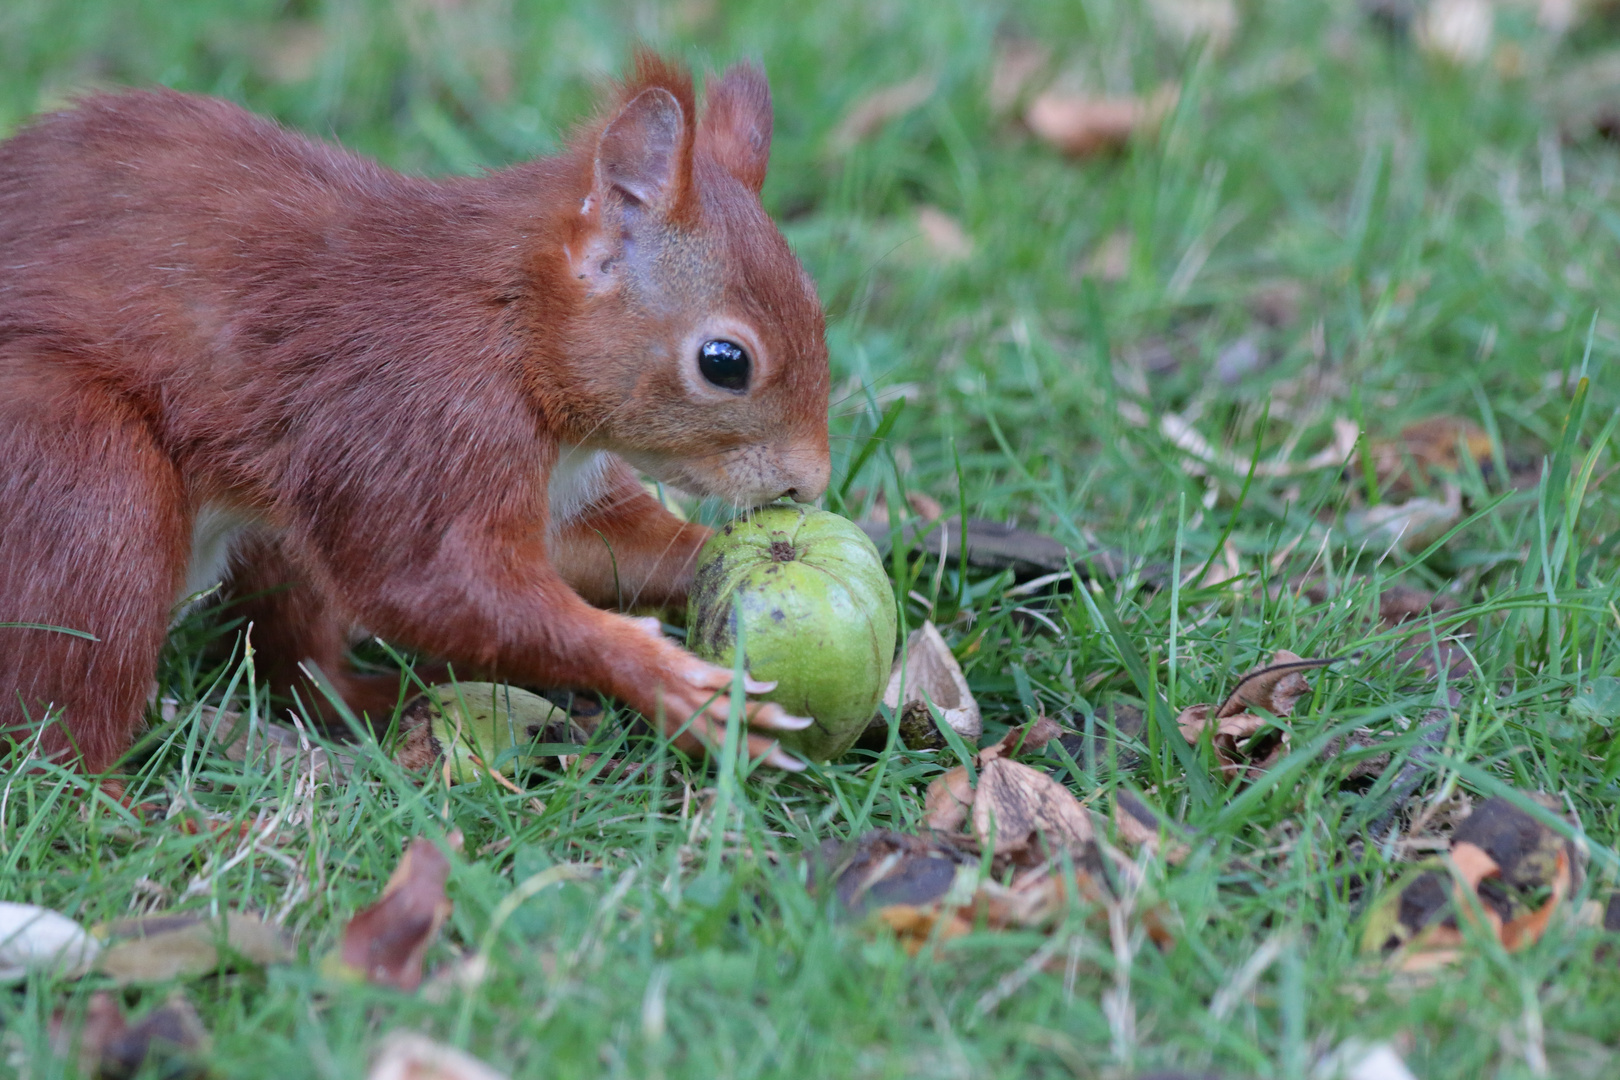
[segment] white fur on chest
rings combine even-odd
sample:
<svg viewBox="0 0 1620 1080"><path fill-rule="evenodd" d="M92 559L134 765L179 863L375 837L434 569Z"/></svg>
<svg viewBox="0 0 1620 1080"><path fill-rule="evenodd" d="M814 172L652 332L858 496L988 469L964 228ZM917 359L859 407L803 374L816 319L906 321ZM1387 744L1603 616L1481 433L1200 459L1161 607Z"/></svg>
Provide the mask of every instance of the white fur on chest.
<svg viewBox="0 0 1620 1080"><path fill-rule="evenodd" d="M563 444L548 479L549 528L555 530L574 522L606 493L610 477L611 457L605 452Z"/></svg>
<svg viewBox="0 0 1620 1080"><path fill-rule="evenodd" d="M204 503L193 517L191 552L185 581L178 600L184 600L214 587L223 580L233 546L241 535L255 523L252 516L225 504Z"/></svg>

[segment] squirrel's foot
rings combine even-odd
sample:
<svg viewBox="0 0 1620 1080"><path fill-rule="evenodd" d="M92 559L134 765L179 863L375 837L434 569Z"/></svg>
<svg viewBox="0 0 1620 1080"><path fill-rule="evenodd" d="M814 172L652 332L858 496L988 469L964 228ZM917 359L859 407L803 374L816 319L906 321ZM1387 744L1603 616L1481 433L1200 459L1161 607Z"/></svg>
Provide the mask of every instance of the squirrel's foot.
<svg viewBox="0 0 1620 1080"><path fill-rule="evenodd" d="M662 674L656 694L653 712L661 712L666 730L677 733L676 743L684 749L717 748L723 743L731 711L730 691L735 678L732 670L704 661L664 638L657 619L634 619L660 645ZM804 730L814 722L809 718L790 715L776 702L747 701L743 713L751 732L746 736L748 757L784 770L803 771L805 763L787 754L767 732ZM745 693L758 694L770 692L777 684L744 677Z"/></svg>

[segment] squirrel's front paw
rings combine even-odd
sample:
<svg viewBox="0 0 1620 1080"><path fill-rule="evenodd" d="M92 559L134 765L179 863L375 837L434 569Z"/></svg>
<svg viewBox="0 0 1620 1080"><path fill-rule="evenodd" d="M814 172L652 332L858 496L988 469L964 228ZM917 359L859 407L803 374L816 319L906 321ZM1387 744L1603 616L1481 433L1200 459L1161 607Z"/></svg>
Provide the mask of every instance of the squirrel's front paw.
<svg viewBox="0 0 1620 1080"><path fill-rule="evenodd" d="M731 708L729 694L734 678L732 670L706 662L663 638L656 619L635 620L659 642L661 676L650 700L639 706L649 715L661 714L666 731L677 734L677 742L683 749L716 748L723 742ZM778 703L748 701L743 713L751 730L747 737L748 756L789 771L803 771L804 763L786 753L770 735L761 732L805 730L813 719L789 715ZM775 682L764 682L745 677L744 687L747 694L764 694L775 688Z"/></svg>

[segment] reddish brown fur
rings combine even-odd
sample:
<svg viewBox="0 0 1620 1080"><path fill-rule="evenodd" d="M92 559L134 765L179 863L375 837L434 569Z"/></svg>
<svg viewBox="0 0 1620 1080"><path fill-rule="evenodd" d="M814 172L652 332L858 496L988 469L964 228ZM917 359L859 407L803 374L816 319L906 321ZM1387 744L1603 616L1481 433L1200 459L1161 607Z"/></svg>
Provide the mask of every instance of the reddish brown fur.
<svg viewBox="0 0 1620 1080"><path fill-rule="evenodd" d="M0 730L18 731L53 708L66 719L44 731L41 753L62 756L74 742L88 770L108 769L128 746L152 686L155 662L191 559L193 525L208 505L251 522L234 550L230 588L243 595L290 584L250 602L259 667L284 691L312 659L356 707L379 711L396 691L340 671L346 633L355 625L457 665L519 681L600 689L675 725L699 710L727 678L636 622L591 606L623 599L680 603L706 530L679 522L644 493L629 466L739 505L820 494L827 478L827 360L814 288L757 201L771 131L768 89L758 68L736 67L711 88L699 123L689 75L644 56L635 75L563 154L473 179L412 179L219 102L161 90L95 96L34 122L0 147L0 619L74 627L100 640L0 627ZM721 334L745 340L756 362L754 382L742 396L707 385L696 375L694 341ZM550 493L551 472L567 447L613 452L594 473L573 450ZM703 735L727 708L721 697L693 725ZM750 706L757 726L770 726L780 710Z"/></svg>

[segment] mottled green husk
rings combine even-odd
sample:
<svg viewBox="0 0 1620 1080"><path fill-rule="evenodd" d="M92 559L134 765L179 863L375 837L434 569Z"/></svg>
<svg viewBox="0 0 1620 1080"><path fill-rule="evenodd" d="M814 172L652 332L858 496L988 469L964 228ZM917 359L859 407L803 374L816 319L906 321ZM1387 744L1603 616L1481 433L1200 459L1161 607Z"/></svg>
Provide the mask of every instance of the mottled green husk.
<svg viewBox="0 0 1620 1080"><path fill-rule="evenodd" d="M483 682L436 685L415 700L427 704L432 733L451 760L452 779L459 783L472 783L485 772L473 759L475 755L505 775L513 775L518 758L525 756L526 749L547 724L567 716L550 701L534 693L506 685Z"/></svg>
<svg viewBox="0 0 1620 1080"><path fill-rule="evenodd" d="M801 733L783 733L782 744L812 760L831 760L849 749L873 715L888 680L896 639L896 611L892 588L874 545L859 528L838 515L802 506L775 504L724 527L702 548L688 610L688 645L697 654L727 667L734 662L740 610L748 672L756 679L777 681L776 690L764 696L796 715L813 717L815 724Z"/></svg>

